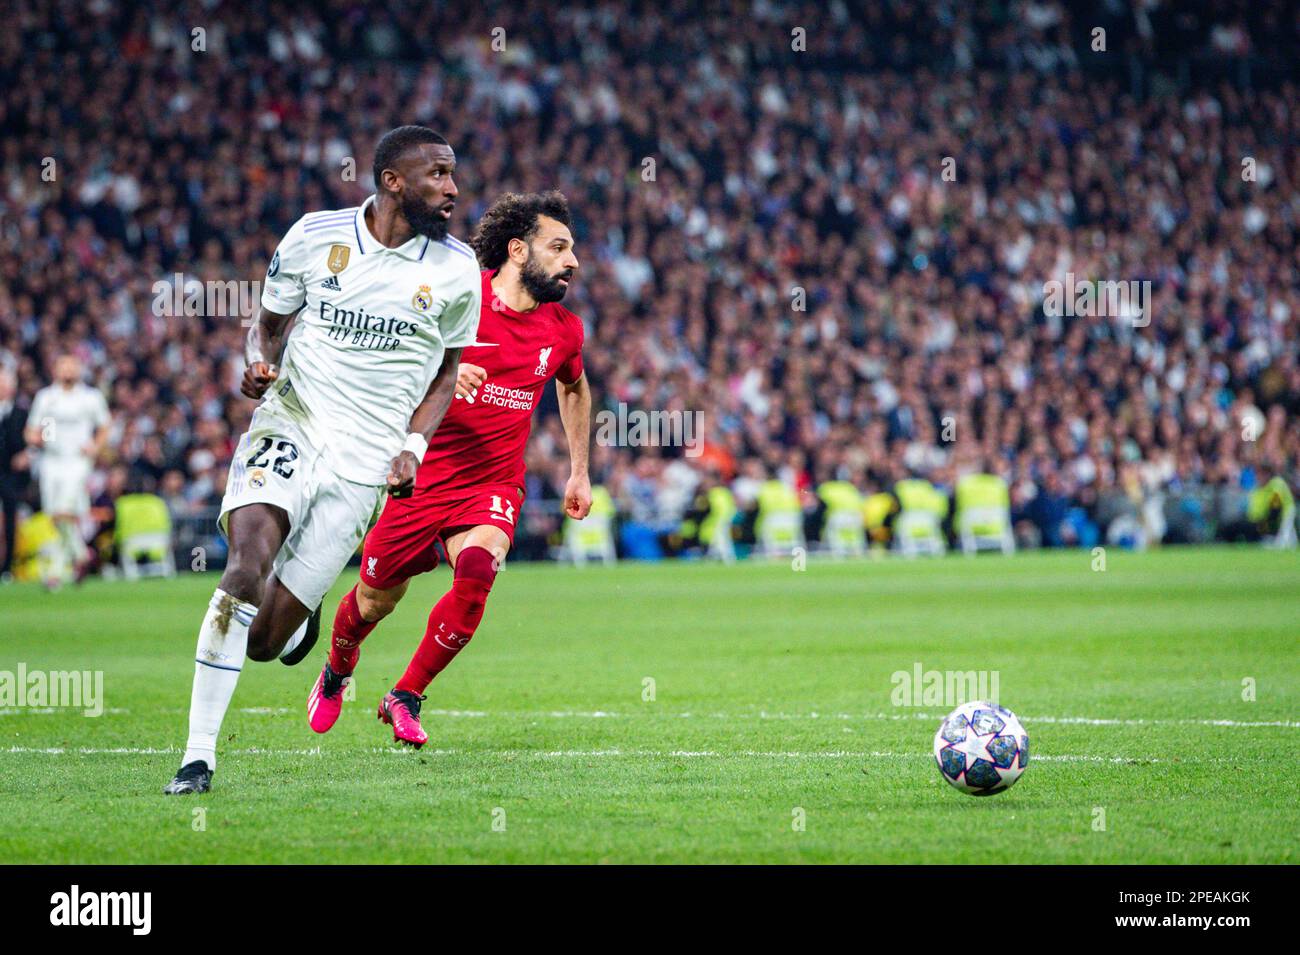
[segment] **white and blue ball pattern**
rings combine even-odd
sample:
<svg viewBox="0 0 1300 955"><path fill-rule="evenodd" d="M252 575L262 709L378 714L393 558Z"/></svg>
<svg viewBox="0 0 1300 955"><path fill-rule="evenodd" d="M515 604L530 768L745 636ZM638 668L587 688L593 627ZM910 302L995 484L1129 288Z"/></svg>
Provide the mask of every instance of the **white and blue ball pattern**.
<svg viewBox="0 0 1300 955"><path fill-rule="evenodd" d="M939 770L946 781L959 790L977 796L992 795L1006 790L1017 781L1029 762L1029 741L1027 733L1014 713L998 704L980 701L962 704L945 718L934 738L934 751Z"/></svg>

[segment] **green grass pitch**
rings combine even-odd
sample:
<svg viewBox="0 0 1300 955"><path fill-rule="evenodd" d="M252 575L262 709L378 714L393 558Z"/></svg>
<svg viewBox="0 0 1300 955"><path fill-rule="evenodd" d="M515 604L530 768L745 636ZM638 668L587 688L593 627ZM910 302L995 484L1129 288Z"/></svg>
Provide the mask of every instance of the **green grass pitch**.
<svg viewBox="0 0 1300 955"><path fill-rule="evenodd" d="M26 585L0 588L0 671L103 670L105 714L0 707L0 862L62 863L189 862L563 862L1286 863L1300 858L1300 555L1222 548L1132 554L1111 550L1103 572L1081 551L918 561L809 562L801 573L785 563L623 565L613 568L515 565L499 576L483 624L467 651L432 685L424 719L431 741L420 753L398 748L375 716L376 701L400 673L448 576L445 570L418 580L397 612L366 642L356 693L333 732L318 738L305 724L304 701L324 656L324 642L301 667L248 663L225 726L213 792L203 797L162 797L184 742L195 633L217 576L188 574L171 581L87 585L52 595ZM894 706L892 673L925 670L997 670L1001 701L1023 717L1034 759L1015 788L991 798L968 798L942 781L931 756L931 738L947 706ZM347 572L327 599L327 620L356 572Z"/></svg>

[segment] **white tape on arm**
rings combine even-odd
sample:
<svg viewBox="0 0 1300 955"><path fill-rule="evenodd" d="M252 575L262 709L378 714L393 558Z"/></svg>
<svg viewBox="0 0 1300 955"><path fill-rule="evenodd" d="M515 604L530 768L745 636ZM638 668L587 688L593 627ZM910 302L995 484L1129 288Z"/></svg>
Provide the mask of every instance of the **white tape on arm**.
<svg viewBox="0 0 1300 955"><path fill-rule="evenodd" d="M412 432L407 435L406 440L403 446L403 450L409 451L415 456L417 460L422 462L428 447L428 441L420 434Z"/></svg>

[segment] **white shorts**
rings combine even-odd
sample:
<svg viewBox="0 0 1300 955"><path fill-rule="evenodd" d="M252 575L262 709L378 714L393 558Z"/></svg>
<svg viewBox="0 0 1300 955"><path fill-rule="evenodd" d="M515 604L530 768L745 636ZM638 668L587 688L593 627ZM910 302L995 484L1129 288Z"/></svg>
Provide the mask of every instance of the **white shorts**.
<svg viewBox="0 0 1300 955"><path fill-rule="evenodd" d="M91 470L90 462L83 457L62 458L45 455L40 462L39 485L42 511L47 515L64 514L83 516L90 511L90 500L88 487Z"/></svg>
<svg viewBox="0 0 1300 955"><path fill-rule="evenodd" d="M279 507L288 513L290 532L274 561L273 574L308 609L316 608L353 555L383 505L385 488L347 482L330 469L321 454L294 420L263 404L254 412L249 431L242 437L232 461L219 521L221 532L226 535L228 513L240 507L258 502Z"/></svg>

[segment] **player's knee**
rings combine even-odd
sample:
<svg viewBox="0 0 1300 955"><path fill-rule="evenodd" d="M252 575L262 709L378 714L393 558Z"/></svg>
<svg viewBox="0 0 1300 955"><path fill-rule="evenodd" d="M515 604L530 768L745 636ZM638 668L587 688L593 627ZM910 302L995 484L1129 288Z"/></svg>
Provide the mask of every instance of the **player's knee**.
<svg viewBox="0 0 1300 955"><path fill-rule="evenodd" d="M504 550L498 547L488 548L478 545L464 547L457 558L454 575L455 581L474 581L486 588L490 589L504 557Z"/></svg>
<svg viewBox="0 0 1300 955"><path fill-rule="evenodd" d="M232 557L221 577L220 589L241 601L260 604L263 593L266 574L257 562L243 561L236 560Z"/></svg>
<svg viewBox="0 0 1300 955"><path fill-rule="evenodd" d="M356 595L357 605L363 619L369 623L375 623L387 616L394 610L404 593L405 586L398 587L388 590L379 590L362 585L358 586Z"/></svg>

